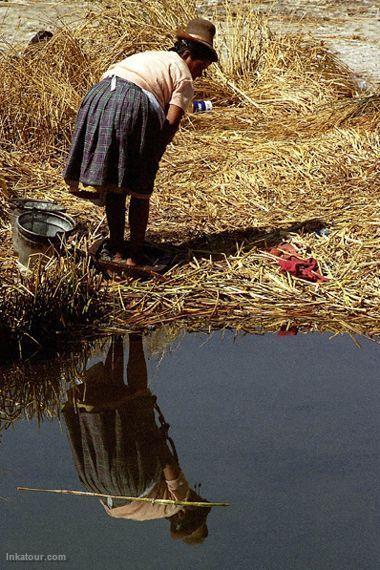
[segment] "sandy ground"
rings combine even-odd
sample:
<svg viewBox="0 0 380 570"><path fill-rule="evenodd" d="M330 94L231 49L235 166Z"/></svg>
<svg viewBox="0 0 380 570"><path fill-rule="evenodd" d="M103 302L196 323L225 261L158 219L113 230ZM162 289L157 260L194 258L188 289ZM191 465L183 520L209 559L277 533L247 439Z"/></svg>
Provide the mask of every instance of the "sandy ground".
<svg viewBox="0 0 380 570"><path fill-rule="evenodd" d="M270 1L257 1L254 9L270 15L273 27L292 32L299 31L309 33L324 41L329 48L336 53L364 80L375 86L380 83L380 0L274 0ZM35 0L0 0L0 45L4 46L8 43L29 41L38 30L45 29L53 30L55 25L61 21L67 24L74 24L89 11L97 7L95 1L64 0L53 1ZM219 4L221 0L200 0L199 4L205 14Z"/></svg>
<svg viewBox="0 0 380 570"><path fill-rule="evenodd" d="M4 48L8 44L23 42L27 42L40 30L54 30L54 27L62 23L75 25L84 15L96 6L95 1L63 0L52 1L40 0L0 0L0 47Z"/></svg>

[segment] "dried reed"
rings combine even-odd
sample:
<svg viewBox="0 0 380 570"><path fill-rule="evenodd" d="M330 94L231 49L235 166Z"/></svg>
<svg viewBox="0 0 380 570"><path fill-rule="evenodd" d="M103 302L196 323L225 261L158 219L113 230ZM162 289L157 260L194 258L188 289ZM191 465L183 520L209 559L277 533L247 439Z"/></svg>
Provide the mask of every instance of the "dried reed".
<svg viewBox="0 0 380 570"><path fill-rule="evenodd" d="M100 278L91 271L88 266L88 258L75 262L66 258L62 258L57 261L52 257L46 264L41 256L33 271L19 278L16 284L4 282L0 285L0 339L12 341L7 348L13 354L19 347L22 357L22 348L36 349L42 346L56 344L64 332L68 341L75 333L76 327L93 326L97 319L102 318L108 307L106 295Z"/></svg>
<svg viewBox="0 0 380 570"><path fill-rule="evenodd" d="M227 507L231 505L226 502L212 502L192 501L165 499L160 499L144 497L135 497L111 495L98 493L69 490L56 490L36 488L20 487L15 488L19 491L41 492L59 494L101 498L124 499L124 500L144 503L166 505L184 506L205 508L216 507Z"/></svg>

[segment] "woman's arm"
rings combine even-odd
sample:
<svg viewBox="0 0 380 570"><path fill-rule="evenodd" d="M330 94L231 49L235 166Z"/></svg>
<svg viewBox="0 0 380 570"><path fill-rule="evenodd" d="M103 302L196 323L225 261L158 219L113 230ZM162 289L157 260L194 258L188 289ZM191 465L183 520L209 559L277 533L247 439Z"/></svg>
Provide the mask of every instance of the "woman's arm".
<svg viewBox="0 0 380 570"><path fill-rule="evenodd" d="M177 465L169 465L167 464L164 469L164 474L167 486L171 494L175 499L180 500L184 500L188 496L189 490L189 485L184 475L180 469Z"/></svg>
<svg viewBox="0 0 380 570"><path fill-rule="evenodd" d="M175 105L169 105L169 109L167 113L165 122L162 129L162 141L164 146L168 145L173 139L179 127L181 120L184 115L184 111L179 107Z"/></svg>

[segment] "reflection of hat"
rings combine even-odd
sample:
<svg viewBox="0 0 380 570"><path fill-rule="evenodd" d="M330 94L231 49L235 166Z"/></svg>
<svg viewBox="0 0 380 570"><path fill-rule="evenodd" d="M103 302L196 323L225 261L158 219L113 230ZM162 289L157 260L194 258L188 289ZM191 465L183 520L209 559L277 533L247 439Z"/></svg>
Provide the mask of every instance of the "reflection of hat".
<svg viewBox="0 0 380 570"><path fill-rule="evenodd" d="M209 50L213 61L218 61L218 55L213 46L213 42L216 31L216 29L213 23L207 20L200 18L195 18L189 22L184 30L178 30L175 36L179 39L191 40L199 43L210 49Z"/></svg>
<svg viewBox="0 0 380 570"><path fill-rule="evenodd" d="M203 543L207 537L208 535L208 528L205 522L204 524L190 534L182 538L183 542L190 545L198 545Z"/></svg>
<svg viewBox="0 0 380 570"><path fill-rule="evenodd" d="M211 510L211 507L188 507L184 507L184 508L170 518L170 525L171 535L173 539L181 539L190 544L201 544L208 535L208 530L206 522L207 517ZM190 490L188 501L206 501L194 491Z"/></svg>

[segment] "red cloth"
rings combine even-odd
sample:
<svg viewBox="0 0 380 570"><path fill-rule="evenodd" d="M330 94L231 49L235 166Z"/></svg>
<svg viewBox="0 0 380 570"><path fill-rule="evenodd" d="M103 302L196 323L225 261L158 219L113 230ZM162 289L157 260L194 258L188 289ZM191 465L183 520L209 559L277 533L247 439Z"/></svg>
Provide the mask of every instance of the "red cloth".
<svg viewBox="0 0 380 570"><path fill-rule="evenodd" d="M282 325L280 328L280 329L277 334L279 336L296 336L298 333L298 327L294 325L293 325L288 328L287 329L287 325Z"/></svg>
<svg viewBox="0 0 380 570"><path fill-rule="evenodd" d="M280 266L282 271L288 272L297 277L312 282L324 282L329 280L320 273L317 260L313 258L309 258L305 259L299 256L292 244L284 243L276 247L271 249L270 253L278 258L277 262Z"/></svg>

